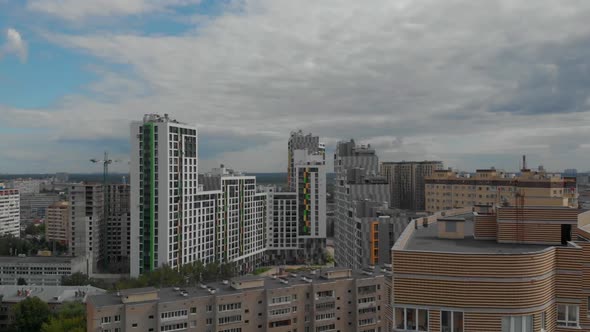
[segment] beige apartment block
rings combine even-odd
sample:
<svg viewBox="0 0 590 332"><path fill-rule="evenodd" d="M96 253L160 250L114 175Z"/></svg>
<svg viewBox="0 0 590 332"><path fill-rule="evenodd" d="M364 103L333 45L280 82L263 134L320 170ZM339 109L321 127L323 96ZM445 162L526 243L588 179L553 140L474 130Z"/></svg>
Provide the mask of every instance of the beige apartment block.
<svg viewBox="0 0 590 332"><path fill-rule="evenodd" d="M590 212L576 208L562 207L505 207L477 206L473 212L452 218L418 219L406 229L392 249L393 281L394 331L489 332L549 332L590 331L589 303L590 299L590 229Z"/></svg>
<svg viewBox="0 0 590 332"><path fill-rule="evenodd" d="M69 203L66 201L60 201L48 207L46 219L46 239L49 241L58 241L67 246L71 237L70 230L70 216Z"/></svg>
<svg viewBox="0 0 590 332"><path fill-rule="evenodd" d="M485 205L500 206L504 205L541 206L563 206L578 207L577 196L576 177L563 177L558 174L551 174L542 170L534 171L524 168L518 176L493 169L481 169L476 171L475 175L464 175L448 170L436 170L432 175L425 178L425 200L426 210L431 212L478 205Z"/></svg>
<svg viewBox="0 0 590 332"><path fill-rule="evenodd" d="M333 268L301 274L284 274L278 277L246 276L226 281L188 288L148 288L124 290L116 294L107 294L90 297L87 306L87 330L92 332L155 331L244 332L252 331L303 332L352 331L375 332L391 330L391 274L386 270L378 270L354 272L350 269Z"/></svg>

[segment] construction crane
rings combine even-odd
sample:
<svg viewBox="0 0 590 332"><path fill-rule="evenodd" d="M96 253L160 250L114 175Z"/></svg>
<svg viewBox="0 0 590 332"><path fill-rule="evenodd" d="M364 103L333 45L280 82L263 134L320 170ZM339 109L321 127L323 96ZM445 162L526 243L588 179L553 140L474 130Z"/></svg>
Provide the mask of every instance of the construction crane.
<svg viewBox="0 0 590 332"><path fill-rule="evenodd" d="M114 162L119 162L119 160L115 160L109 159L107 150L104 153L104 159L100 160L94 158L90 159L91 162L97 164L102 163L103 165L103 184L106 188L108 173L108 166Z"/></svg>

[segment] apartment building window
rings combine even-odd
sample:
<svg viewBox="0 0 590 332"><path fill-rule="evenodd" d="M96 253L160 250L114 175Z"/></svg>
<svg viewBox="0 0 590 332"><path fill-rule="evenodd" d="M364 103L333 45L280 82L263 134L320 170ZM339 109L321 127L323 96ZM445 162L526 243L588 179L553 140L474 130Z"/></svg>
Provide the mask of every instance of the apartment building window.
<svg viewBox="0 0 590 332"><path fill-rule="evenodd" d="M428 310L424 309L406 308L395 308L395 325L397 330L412 331L428 331L428 321L429 315Z"/></svg>
<svg viewBox="0 0 590 332"><path fill-rule="evenodd" d="M527 316L510 316L502 317L502 332L532 332L533 330L532 321L533 323L532 314Z"/></svg>
<svg viewBox="0 0 590 332"><path fill-rule="evenodd" d="M541 332L545 332L546 330L546 314L547 313L543 312L541 314Z"/></svg>
<svg viewBox="0 0 590 332"><path fill-rule="evenodd" d="M463 318L463 312L447 311L441 311L441 332L463 332L463 325L464 327Z"/></svg>
<svg viewBox="0 0 590 332"><path fill-rule="evenodd" d="M579 306L575 305L557 305L557 326L568 327L579 327Z"/></svg>

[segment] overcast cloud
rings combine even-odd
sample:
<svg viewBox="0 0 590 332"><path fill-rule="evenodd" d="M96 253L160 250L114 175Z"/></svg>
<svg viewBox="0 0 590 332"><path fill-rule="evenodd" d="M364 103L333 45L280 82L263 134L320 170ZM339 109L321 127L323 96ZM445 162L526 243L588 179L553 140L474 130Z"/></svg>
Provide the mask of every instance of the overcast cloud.
<svg viewBox="0 0 590 332"><path fill-rule="evenodd" d="M50 170L87 171L86 162L74 162L76 149L83 150L84 142L106 140L126 142L130 120L139 120L144 113L169 113L174 119L198 125L203 169L221 163L249 171L284 171L286 167L286 142L290 131L300 128L315 133L333 149L338 140L352 138L375 146L381 160L438 159L450 166L465 170L493 166L516 170L519 154L527 154L532 162L560 172L564 168L589 169L590 151L590 1L513 1L433 0L429 1L249 0L228 4L223 14L203 21L195 14L195 28L180 34L154 34L103 29L83 32L64 32L45 28L38 33L49 42L91 56L100 67L92 68L100 79L87 87L91 93L68 95L51 108L22 109L0 105L0 122L17 127L30 126L43 129L46 139L39 147L65 162L52 161ZM136 7L121 10L117 1L104 1L104 7L88 9L85 1L31 0L29 10L72 20L93 16L134 14L151 9L155 2L133 1ZM24 144L18 149L0 140L0 158L11 161L5 168L13 172L30 166L32 171L44 170L28 162L39 148ZM58 150L62 141L82 143L75 149ZM57 13L58 4L67 3L67 10ZM118 155L125 157L124 148Z"/></svg>

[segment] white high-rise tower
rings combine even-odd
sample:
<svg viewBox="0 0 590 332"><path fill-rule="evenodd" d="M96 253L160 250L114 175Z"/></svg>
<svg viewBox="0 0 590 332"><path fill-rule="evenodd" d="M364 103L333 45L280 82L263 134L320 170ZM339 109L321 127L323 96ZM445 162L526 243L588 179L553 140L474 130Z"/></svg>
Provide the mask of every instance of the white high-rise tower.
<svg viewBox="0 0 590 332"><path fill-rule="evenodd" d="M163 117L153 114L147 114L141 122L132 122L131 127L131 162L130 166L131 202L131 263L130 272L133 277L166 264L172 267L177 267L189 261L189 251L186 245L196 239L197 233L184 230L196 228L197 216L190 211L198 190L197 128L169 118L167 114Z"/></svg>

